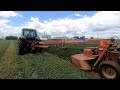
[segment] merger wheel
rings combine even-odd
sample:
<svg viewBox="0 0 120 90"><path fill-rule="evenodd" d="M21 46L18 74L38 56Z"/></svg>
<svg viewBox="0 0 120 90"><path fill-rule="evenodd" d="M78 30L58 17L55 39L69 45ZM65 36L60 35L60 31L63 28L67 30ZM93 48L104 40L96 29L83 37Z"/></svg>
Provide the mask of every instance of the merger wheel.
<svg viewBox="0 0 120 90"><path fill-rule="evenodd" d="M117 63L113 61L105 61L101 63L100 64L98 70L102 77L106 79L116 79L120 78L120 65Z"/></svg>

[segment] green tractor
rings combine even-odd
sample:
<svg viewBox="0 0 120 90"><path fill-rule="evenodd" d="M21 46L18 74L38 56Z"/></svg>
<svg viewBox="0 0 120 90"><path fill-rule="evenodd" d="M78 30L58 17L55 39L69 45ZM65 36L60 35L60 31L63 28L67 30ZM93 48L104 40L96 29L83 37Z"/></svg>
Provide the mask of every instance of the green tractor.
<svg viewBox="0 0 120 90"><path fill-rule="evenodd" d="M35 29L33 29L23 28L22 30L22 34L20 38L19 36L18 43L18 54L21 55L27 52L33 52L37 50L37 51L42 52L42 48L35 48L31 45L41 45L38 43L42 41L39 39L41 38L37 37L37 33Z"/></svg>

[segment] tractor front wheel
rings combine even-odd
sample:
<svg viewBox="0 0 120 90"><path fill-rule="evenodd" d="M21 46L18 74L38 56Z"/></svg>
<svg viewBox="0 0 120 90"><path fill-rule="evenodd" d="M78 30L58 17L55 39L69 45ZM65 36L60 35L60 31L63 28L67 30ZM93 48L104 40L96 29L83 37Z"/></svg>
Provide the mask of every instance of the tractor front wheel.
<svg viewBox="0 0 120 90"><path fill-rule="evenodd" d="M100 63L98 70L101 76L106 79L118 79L120 76L120 65L117 63L113 61L102 61L104 62Z"/></svg>

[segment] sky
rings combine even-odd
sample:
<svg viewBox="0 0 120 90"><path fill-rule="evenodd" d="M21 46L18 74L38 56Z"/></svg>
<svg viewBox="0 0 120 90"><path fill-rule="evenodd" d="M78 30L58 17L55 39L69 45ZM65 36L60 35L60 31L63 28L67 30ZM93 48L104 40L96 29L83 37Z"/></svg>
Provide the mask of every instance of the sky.
<svg viewBox="0 0 120 90"><path fill-rule="evenodd" d="M53 37L64 36L69 37L80 36L78 37L84 36L88 38L92 37L99 38L109 38L113 36L116 36L120 38L120 11L0 11L0 37L4 37L10 35L18 36L18 38L21 34L21 29L24 28L29 28L36 29L39 37L43 36L45 32Z"/></svg>

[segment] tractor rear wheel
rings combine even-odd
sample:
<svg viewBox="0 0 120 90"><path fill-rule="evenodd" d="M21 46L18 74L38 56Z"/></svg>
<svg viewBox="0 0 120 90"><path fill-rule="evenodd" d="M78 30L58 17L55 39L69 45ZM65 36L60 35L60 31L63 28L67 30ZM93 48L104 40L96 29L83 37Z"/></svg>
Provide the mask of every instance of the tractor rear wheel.
<svg viewBox="0 0 120 90"><path fill-rule="evenodd" d="M42 53L42 48L40 48L39 51L39 53Z"/></svg>
<svg viewBox="0 0 120 90"><path fill-rule="evenodd" d="M40 48L35 48L34 52L37 52L42 53L42 50L44 49Z"/></svg>
<svg viewBox="0 0 120 90"><path fill-rule="evenodd" d="M42 53L43 48L39 48L38 51L40 53ZM40 45L42 45L41 43Z"/></svg>
<svg viewBox="0 0 120 90"><path fill-rule="evenodd" d="M101 63L100 64L98 68L98 70L101 76L106 79L118 79L120 75L120 65L117 63L113 61L104 61Z"/></svg>
<svg viewBox="0 0 120 90"><path fill-rule="evenodd" d="M18 53L19 55L23 55L25 51L24 48L24 44L22 40L18 40Z"/></svg>

